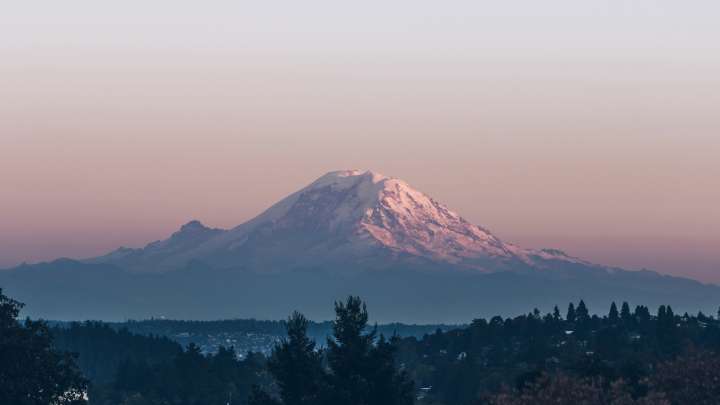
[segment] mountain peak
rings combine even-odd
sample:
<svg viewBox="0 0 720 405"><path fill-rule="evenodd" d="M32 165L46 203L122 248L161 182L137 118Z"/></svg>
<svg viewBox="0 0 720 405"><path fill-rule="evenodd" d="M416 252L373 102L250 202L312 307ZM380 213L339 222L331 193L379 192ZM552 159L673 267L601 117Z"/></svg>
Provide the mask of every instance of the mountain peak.
<svg viewBox="0 0 720 405"><path fill-rule="evenodd" d="M349 169L351 170L342 170L332 171L327 173L316 180L307 188L307 189L330 186L334 188L346 188L351 187L359 182L366 181L370 183L377 183L390 178L382 174L368 170Z"/></svg>
<svg viewBox="0 0 720 405"><path fill-rule="evenodd" d="M196 220L192 220L181 226L180 231L181 232L193 231L200 230L204 230L211 229L200 222L200 221Z"/></svg>
<svg viewBox="0 0 720 405"><path fill-rule="evenodd" d="M205 239L209 236L215 235L224 231L220 229L212 228L206 226L198 220L192 220L181 226L179 230L172 234L170 240L187 239L193 240L194 239Z"/></svg>
<svg viewBox="0 0 720 405"><path fill-rule="evenodd" d="M320 178L327 177L349 177L358 176L363 174L369 172L368 170L352 169L347 169L343 170L330 171Z"/></svg>
<svg viewBox="0 0 720 405"><path fill-rule="evenodd" d="M444 205L399 179L368 170L336 170L325 174L307 186L283 199L253 219L228 230L212 229L195 220L188 222L168 239L152 243L132 256L150 259L155 266L166 268L181 267L193 259L228 266L243 266L256 269L279 269L291 266L320 267L335 263L361 263L365 268L388 267L390 262L382 258L404 261L432 263L482 271L493 271L555 260L568 261L572 259L557 252L526 250L504 242L485 229L467 221Z"/></svg>
<svg viewBox="0 0 720 405"><path fill-rule="evenodd" d="M337 240L336 245L350 244L359 250L374 246L399 254L405 254L442 262L467 265L476 269L480 266L468 262L480 257L496 256L506 258L515 258L514 247L505 244L481 227L471 224L452 211L402 180L367 170L340 170L327 173L308 186L279 204L283 209L275 212L274 228L279 229L298 229L309 226L327 233Z"/></svg>

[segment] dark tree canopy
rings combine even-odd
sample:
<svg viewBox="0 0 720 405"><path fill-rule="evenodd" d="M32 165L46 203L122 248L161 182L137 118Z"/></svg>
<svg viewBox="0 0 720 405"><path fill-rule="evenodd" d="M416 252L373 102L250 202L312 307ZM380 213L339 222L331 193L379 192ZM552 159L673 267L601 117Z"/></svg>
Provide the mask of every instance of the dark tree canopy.
<svg viewBox="0 0 720 405"><path fill-rule="evenodd" d="M609 321L613 323L614 323L618 322L620 318L618 310L616 305L615 302L612 302L608 316Z"/></svg>
<svg viewBox="0 0 720 405"><path fill-rule="evenodd" d="M573 303L569 303L566 316L566 320L571 323L574 323L576 320L576 311L575 307Z"/></svg>
<svg viewBox="0 0 720 405"><path fill-rule="evenodd" d="M628 303L623 301L621 309L620 316L623 322L627 324L628 323L632 320L632 315L630 311L630 307Z"/></svg>
<svg viewBox="0 0 720 405"><path fill-rule="evenodd" d="M295 312L288 318L287 327L288 337L275 347L268 363L268 369L274 377L278 385L280 396L285 405L295 405L314 404L318 402L323 382L322 354L315 350L315 342L307 337L307 329L309 322L302 314ZM268 400L261 397L255 400L261 402Z"/></svg>
<svg viewBox="0 0 720 405"><path fill-rule="evenodd" d="M576 310L576 317L578 322L582 323L587 322L590 318L589 311L586 305L583 300L580 300Z"/></svg>
<svg viewBox="0 0 720 405"><path fill-rule="evenodd" d="M662 393L651 393L644 397L635 399L626 384L621 380L609 385L601 379L584 379L561 374L556 375L542 374L534 381L524 386L518 391L506 391L486 398L482 403L489 405L576 405L580 404L589 405L672 405Z"/></svg>
<svg viewBox="0 0 720 405"><path fill-rule="evenodd" d="M0 291L0 404L25 405L77 405L85 403L84 396L88 385L75 363L75 358L70 354L54 350L52 346L52 338L46 323L28 320L22 323L17 320L22 304L7 297Z"/></svg>
<svg viewBox="0 0 720 405"><path fill-rule="evenodd" d="M297 312L287 320L288 338L276 347L269 362L269 369L277 384L279 400L257 389L251 394L250 401L252 405L282 404L287 405L412 405L414 401L414 385L407 375L397 369L395 362L396 340L387 341L383 335L377 338L375 329L367 333L368 314L364 303L357 297L349 297L346 302L339 302L335 304L336 318L333 324L333 336L327 340L327 349L322 353L315 349L315 344L306 336L307 320ZM327 360L327 368L322 367L323 354Z"/></svg>
<svg viewBox="0 0 720 405"><path fill-rule="evenodd" d="M335 306L336 318L333 324L334 336L328 340L328 360L331 370L330 378L331 386L331 403L343 403L349 405L399 405L412 404L414 387L405 374L397 371L394 362L395 345L382 336L377 341L376 330L366 333L368 318L366 306L359 298L350 296L346 302L337 302Z"/></svg>
<svg viewBox="0 0 720 405"><path fill-rule="evenodd" d="M288 335L277 344L268 359L261 354L238 355L232 347L209 350L207 345L188 344L187 348L166 338L139 335L98 322L56 326L49 331L42 322L17 321L21 305L0 293L0 405L82 404L86 385L78 371L78 366L91 382L88 391L90 405L350 405L520 405L524 404L649 405L720 404L720 319L700 313L678 315L669 305L651 311L647 306L611 305L607 315L590 314L583 301L568 306L568 320L562 318L558 307L546 315L537 310L511 318L474 319L471 325L414 337L387 339L368 323L368 313L364 303L355 296L336 304L331 337L320 348L308 334L309 320L295 312L282 324ZM63 350L80 353L77 362Z"/></svg>

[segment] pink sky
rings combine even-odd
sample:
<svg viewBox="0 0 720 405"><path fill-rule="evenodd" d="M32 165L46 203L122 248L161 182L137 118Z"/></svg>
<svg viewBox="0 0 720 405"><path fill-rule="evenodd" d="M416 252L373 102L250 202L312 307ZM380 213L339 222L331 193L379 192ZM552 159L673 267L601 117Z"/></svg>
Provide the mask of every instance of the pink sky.
<svg viewBox="0 0 720 405"><path fill-rule="evenodd" d="M331 2L248 5L220 1L212 8L190 1L124 2L110 6L88 1L8 6L0 20L0 266L57 258L94 256L122 245L135 247L166 236L193 217L215 227L233 227L327 171L346 168L366 168L399 177L505 239L529 247L556 247L596 262L662 271L720 283L720 55L719 3L699 1L692 7L672 1L639 1L621 5L565 0L530 4L460 1L451 8L436 2L366 2L348 7Z"/></svg>

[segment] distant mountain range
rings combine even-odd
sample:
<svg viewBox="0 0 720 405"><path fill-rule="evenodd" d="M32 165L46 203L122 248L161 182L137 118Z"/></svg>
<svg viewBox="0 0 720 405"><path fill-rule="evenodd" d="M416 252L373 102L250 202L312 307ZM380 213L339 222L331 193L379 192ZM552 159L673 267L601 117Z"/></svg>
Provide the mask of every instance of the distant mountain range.
<svg viewBox="0 0 720 405"><path fill-rule="evenodd" d="M61 259L53 262L21 266L0 272L0 288L28 303L29 314L58 319L120 319L165 316L183 319L214 319L232 317L282 318L293 309L303 310L314 319L330 318L333 300L357 293L369 301L374 318L383 321L465 323L474 317L517 313L535 305L544 310L582 298L604 312L612 299L647 305L671 304L678 310L714 312L720 303L720 287L646 271L630 271L593 264L554 249L525 249L503 241L482 227L469 223L450 209L409 186L406 182L369 171L348 170L328 173L306 187L285 198L255 218L229 230L208 228L196 220L184 225L170 237L138 249L121 248L100 257L82 260Z"/></svg>

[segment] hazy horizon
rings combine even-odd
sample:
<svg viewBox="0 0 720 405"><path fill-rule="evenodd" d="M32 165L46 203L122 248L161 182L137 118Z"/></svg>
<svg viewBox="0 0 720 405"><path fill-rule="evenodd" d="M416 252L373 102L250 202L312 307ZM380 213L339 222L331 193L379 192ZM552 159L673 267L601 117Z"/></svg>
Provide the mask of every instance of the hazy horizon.
<svg viewBox="0 0 720 405"><path fill-rule="evenodd" d="M273 203L330 170L353 168L369 169L402 179L507 241L526 247L554 247L594 262L634 269L645 268L720 284L720 158L720 52L719 3L701 1L691 6L669 1L640 1L629 4L598 4L565 0L546 3L459 2L453 7L427 2L340 4L330 2L245 5L223 1L210 8L189 1L127 2L111 5L88 1L9 5L0 21L0 267L64 257L90 257L123 246L138 247L169 235L185 222L195 218L210 226L228 228L248 220Z"/></svg>

